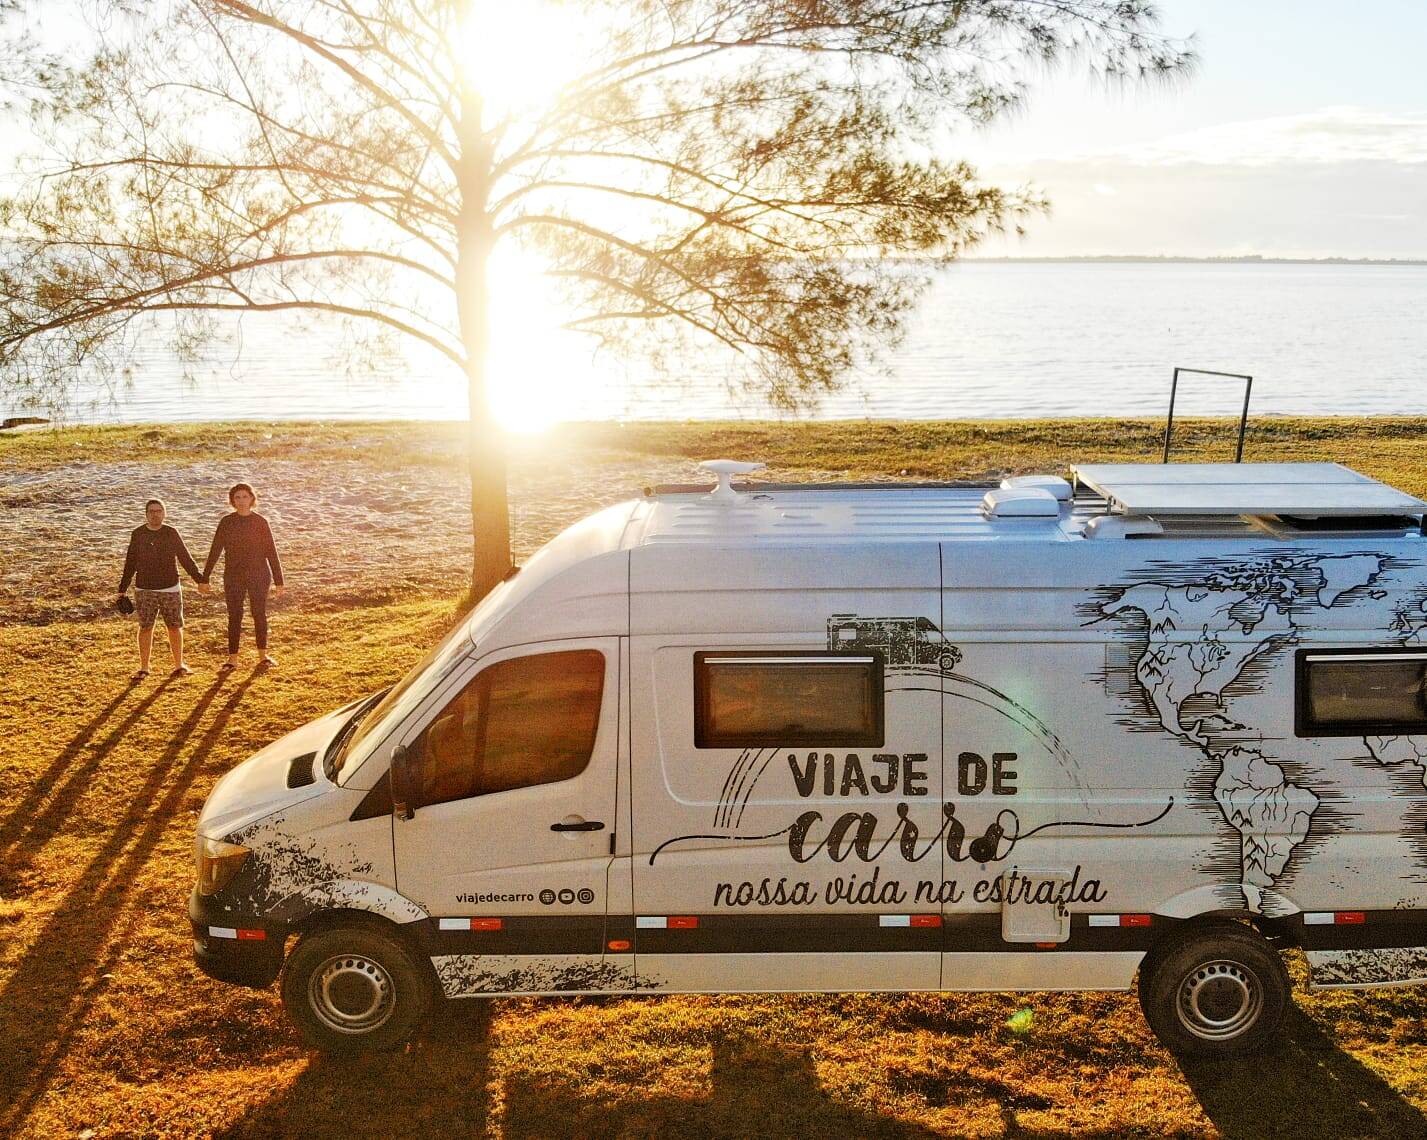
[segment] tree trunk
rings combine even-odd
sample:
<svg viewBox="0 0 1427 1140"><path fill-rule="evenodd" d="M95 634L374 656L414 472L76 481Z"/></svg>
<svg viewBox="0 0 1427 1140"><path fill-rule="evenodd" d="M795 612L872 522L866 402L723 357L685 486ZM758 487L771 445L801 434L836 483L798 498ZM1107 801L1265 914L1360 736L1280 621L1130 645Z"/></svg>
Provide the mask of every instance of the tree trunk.
<svg viewBox="0 0 1427 1140"><path fill-rule="evenodd" d="M484 597L509 572L511 560L504 435L490 412L487 387L487 366L489 333L487 268L494 242L491 220L487 212L492 157L490 144L481 131L482 103L478 93L468 84L462 85L457 178L460 194L457 234L457 299L461 336L465 350L470 422L467 435L473 544L471 601Z"/></svg>

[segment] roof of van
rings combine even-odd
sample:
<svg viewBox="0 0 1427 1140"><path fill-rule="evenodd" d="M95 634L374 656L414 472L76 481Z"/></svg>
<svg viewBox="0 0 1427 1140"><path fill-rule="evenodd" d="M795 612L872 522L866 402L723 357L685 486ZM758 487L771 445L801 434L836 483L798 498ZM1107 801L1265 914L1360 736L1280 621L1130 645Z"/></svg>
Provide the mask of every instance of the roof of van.
<svg viewBox="0 0 1427 1140"><path fill-rule="evenodd" d="M1065 542L1112 533L1093 519L1119 515L1117 534L1175 536L1192 527L1195 537L1272 532L1283 538L1330 537L1329 529L1386 531L1398 537L1418 531L1427 503L1335 463L1273 464L1112 464L1077 466L1075 496L1055 507L1053 491L1041 491L1050 501L1041 517L996 517L985 500L995 485L901 484L744 484L735 497L719 499L705 487L654 488L630 514L622 545L815 545L825 543L953 541ZM1305 526L1321 515L1327 526Z"/></svg>

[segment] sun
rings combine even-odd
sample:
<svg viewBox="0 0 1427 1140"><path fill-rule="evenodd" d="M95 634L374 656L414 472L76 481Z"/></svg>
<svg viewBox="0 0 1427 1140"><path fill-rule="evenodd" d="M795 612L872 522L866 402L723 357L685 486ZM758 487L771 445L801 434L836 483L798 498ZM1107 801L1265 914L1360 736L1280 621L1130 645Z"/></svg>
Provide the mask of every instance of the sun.
<svg viewBox="0 0 1427 1140"><path fill-rule="evenodd" d="M588 45L593 31L570 5L552 0L473 0L458 29L458 45L466 79L482 94L487 120L496 121L548 106L587 64Z"/></svg>

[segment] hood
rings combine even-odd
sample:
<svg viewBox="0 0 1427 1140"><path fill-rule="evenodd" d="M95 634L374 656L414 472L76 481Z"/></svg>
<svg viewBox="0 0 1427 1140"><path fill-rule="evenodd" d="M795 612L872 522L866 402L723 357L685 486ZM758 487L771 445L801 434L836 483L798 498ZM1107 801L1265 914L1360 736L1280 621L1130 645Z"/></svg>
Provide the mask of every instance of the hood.
<svg viewBox="0 0 1427 1140"><path fill-rule="evenodd" d="M277 811L322 794L333 786L323 773L322 759L327 746L360 702L353 702L289 733L261 750L223 776L208 795L198 822L198 833L213 838L222 838ZM311 763L312 781L302 786L288 787L288 780L293 760L310 753L316 753Z"/></svg>

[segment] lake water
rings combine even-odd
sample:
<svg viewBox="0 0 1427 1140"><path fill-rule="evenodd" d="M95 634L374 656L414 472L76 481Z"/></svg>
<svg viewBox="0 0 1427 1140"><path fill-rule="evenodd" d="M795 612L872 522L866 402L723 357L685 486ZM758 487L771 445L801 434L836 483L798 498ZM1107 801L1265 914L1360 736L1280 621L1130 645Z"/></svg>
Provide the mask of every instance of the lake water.
<svg viewBox="0 0 1427 1140"><path fill-rule="evenodd" d="M918 419L1162 415L1174 365L1253 374L1254 414L1427 413L1427 266L1145 263L963 263L941 271L916 313L906 342L889 357L889 377L861 376L816 408L816 418ZM207 352L191 382L157 336L135 363L132 384L117 392L117 402L82 400L70 415L74 420L115 422L295 418L459 418L465 414L461 382L429 360L350 372L335 364L340 334L249 319L237 335ZM546 360L534 346L504 354L509 381L496 401L506 423L532 427L551 420L766 418L774 414L760 401L729 394L719 369L694 358L675 380L579 354ZM1185 414L1237 414L1242 389L1232 380L1198 377L1183 382L1180 406Z"/></svg>

